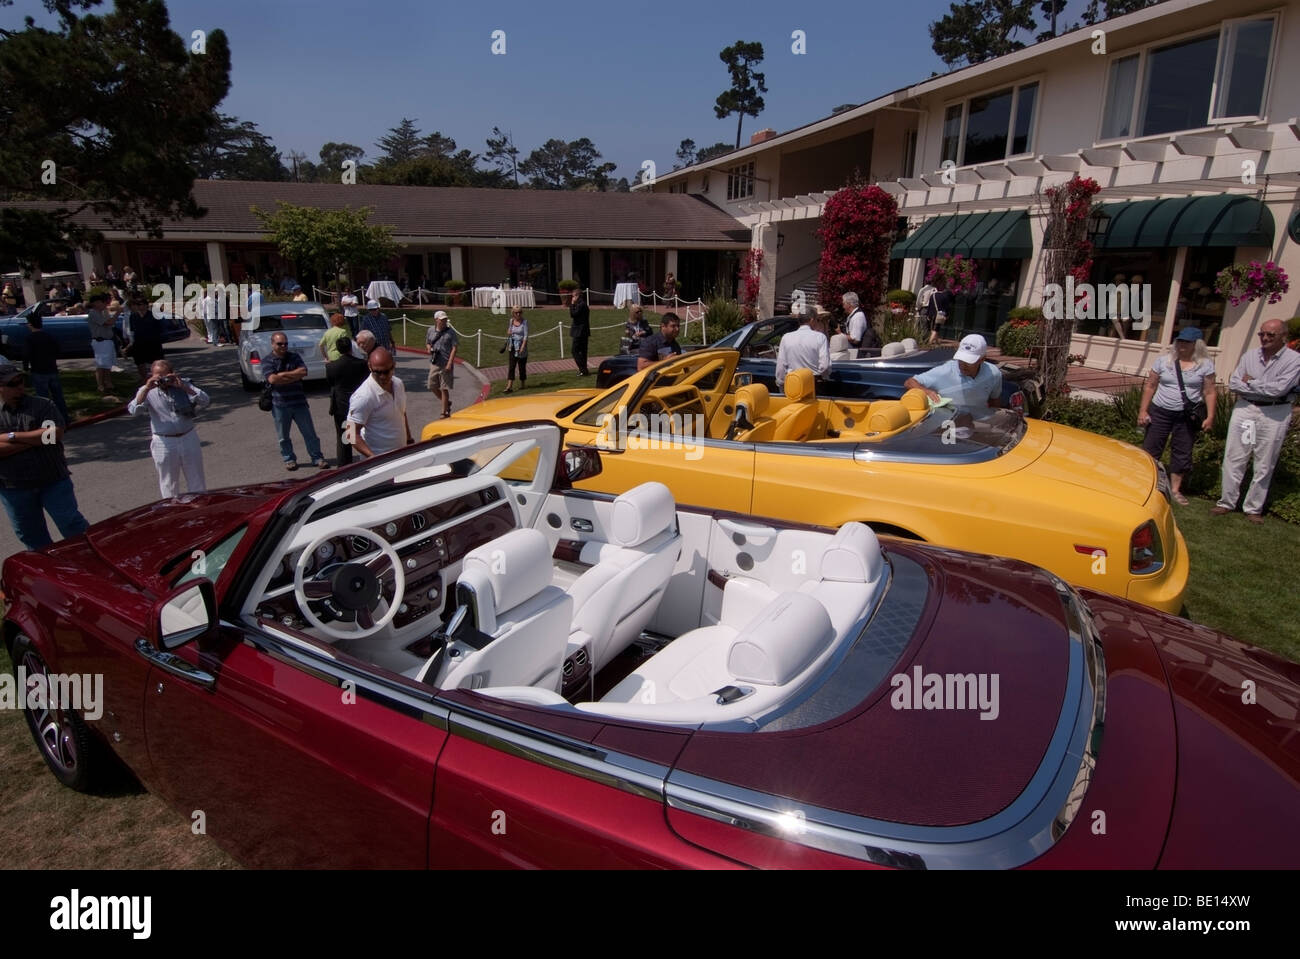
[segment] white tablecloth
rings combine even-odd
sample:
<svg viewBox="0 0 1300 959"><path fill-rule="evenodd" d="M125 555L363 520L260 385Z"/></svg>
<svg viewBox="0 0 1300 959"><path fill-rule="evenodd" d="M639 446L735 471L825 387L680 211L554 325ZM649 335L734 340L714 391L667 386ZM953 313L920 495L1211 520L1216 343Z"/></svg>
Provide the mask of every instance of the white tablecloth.
<svg viewBox="0 0 1300 959"><path fill-rule="evenodd" d="M614 293L614 306L619 309L628 303L640 304L640 292L638 283L634 282L618 283Z"/></svg>
<svg viewBox="0 0 1300 959"><path fill-rule="evenodd" d="M395 305L401 302L404 294L398 284L392 281L372 281L366 289L366 300L390 299Z"/></svg>
<svg viewBox="0 0 1300 959"><path fill-rule="evenodd" d="M495 287L476 287L473 292L473 307L490 309L497 304L506 309L516 307L532 309L536 307L535 296L532 288L516 288L505 290Z"/></svg>

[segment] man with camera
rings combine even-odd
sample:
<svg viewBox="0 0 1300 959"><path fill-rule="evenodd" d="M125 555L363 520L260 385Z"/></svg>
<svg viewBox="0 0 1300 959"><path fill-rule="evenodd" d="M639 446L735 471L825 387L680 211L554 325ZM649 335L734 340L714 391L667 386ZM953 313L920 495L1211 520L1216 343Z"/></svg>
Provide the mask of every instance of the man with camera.
<svg viewBox="0 0 1300 959"><path fill-rule="evenodd" d="M196 414L210 405L210 398L205 392L177 375L168 361L158 360L152 363L150 374L127 407L130 415L147 412L150 417L152 429L151 453L158 472L161 498L172 498L180 495L180 479L183 471L188 492L197 493L206 491L200 443L195 430Z"/></svg>

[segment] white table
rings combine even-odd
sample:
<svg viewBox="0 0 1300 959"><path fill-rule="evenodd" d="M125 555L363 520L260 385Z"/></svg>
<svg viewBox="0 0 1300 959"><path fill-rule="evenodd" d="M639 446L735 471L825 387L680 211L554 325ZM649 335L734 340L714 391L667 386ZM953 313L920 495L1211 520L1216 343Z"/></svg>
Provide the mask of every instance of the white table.
<svg viewBox="0 0 1300 959"><path fill-rule="evenodd" d="M516 307L532 309L536 307L534 291L531 287L506 289L504 290L498 287L476 287L473 291L473 307L490 309L497 306L507 309Z"/></svg>
<svg viewBox="0 0 1300 959"><path fill-rule="evenodd" d="M639 284L635 282L617 283L614 295L614 306L619 309L628 303L641 304Z"/></svg>
<svg viewBox="0 0 1300 959"><path fill-rule="evenodd" d="M400 303L404 296L403 292L398 284L392 281L383 281L377 280L370 283L366 290L366 300L374 300L389 299L396 305Z"/></svg>

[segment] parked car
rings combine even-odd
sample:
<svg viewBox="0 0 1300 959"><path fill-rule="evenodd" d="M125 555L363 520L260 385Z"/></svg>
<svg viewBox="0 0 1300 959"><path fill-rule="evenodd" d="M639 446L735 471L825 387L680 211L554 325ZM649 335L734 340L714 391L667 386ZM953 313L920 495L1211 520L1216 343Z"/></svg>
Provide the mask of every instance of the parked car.
<svg viewBox="0 0 1300 959"><path fill-rule="evenodd" d="M297 483L224 490L136 509L44 550L13 555L4 565L5 641L23 683L89 674L104 678L98 719L68 700L23 703L26 717L46 764L65 785L89 789L111 750L184 818L201 808L209 835L241 862L254 867L865 867L1294 867L1300 863L1300 739L1289 733L1300 702L1300 667L1201 627L1061 580L1023 563L878 538L860 523L836 531L676 505L661 483L643 483L617 498L567 489L602 466L594 450L560 450L561 432L551 423L523 423L460 434ZM1261 694L1247 706L1240 690L1249 680ZM1099 810L1109 814L1104 837L1092 828Z"/></svg>
<svg viewBox="0 0 1300 959"><path fill-rule="evenodd" d="M907 350L887 357L881 356L881 349L854 351L859 358L834 361L827 376L816 383L817 396L850 399L899 399L905 391L904 382L953 358L956 348L948 346ZM800 325L797 316L779 316L747 324L707 347L736 349L741 355L740 372L749 374L755 382L763 383L771 393L782 393L782 385L775 382L775 362L780 338ZM1003 407L1030 413L1035 412L1021 386L1030 371L1008 364L1003 364ZM636 355L617 355L602 360L597 369L596 386L602 389L621 381L636 372ZM683 351L696 351L705 347L690 344Z"/></svg>
<svg viewBox="0 0 1300 959"><path fill-rule="evenodd" d="M284 332L289 342L289 349L300 354L308 368L307 380L324 380L326 362L318 350L319 341L329 327L328 314L325 307L317 302L270 302L263 305L247 320L243 322L240 330L238 356L242 384L245 390L254 391L262 389L265 379L261 366L262 362L271 355L271 335L276 332Z"/></svg>
<svg viewBox="0 0 1300 959"><path fill-rule="evenodd" d="M44 316L42 329L53 335L58 343L60 358L93 357L87 314ZM28 315L42 304L38 303L14 315L0 318L0 350L6 357L18 361L22 360L29 332ZM186 340L191 334L190 326L181 318L165 315L162 319L164 344ZM117 329L124 332L125 312L117 318Z"/></svg>
<svg viewBox="0 0 1300 959"><path fill-rule="evenodd" d="M776 396L738 371L737 351L712 348L669 358L604 391L580 390L507 397L473 405L425 426L424 438L522 419L550 419L564 428L570 441L612 451L602 474L584 486L601 492L620 493L651 476L667 484L679 502L834 527L856 520L880 531L973 551L999 553L1042 566L1074 584L1098 589L1172 612L1181 611L1189 567L1186 546L1173 517L1164 469L1140 449L1109 438L995 409L970 418L943 406L930 411L924 393L911 390L899 400L831 400L813 396L810 370L796 371L800 395Z"/></svg>

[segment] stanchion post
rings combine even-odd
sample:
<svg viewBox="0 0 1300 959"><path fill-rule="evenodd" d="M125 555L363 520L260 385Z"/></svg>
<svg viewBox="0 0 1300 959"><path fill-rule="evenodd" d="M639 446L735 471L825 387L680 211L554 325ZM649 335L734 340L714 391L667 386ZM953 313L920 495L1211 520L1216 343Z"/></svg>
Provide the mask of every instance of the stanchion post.
<svg viewBox="0 0 1300 959"><path fill-rule="evenodd" d="M563 329L564 330L562 322L557 325L557 330L559 337L559 357L562 361L564 358Z"/></svg>

